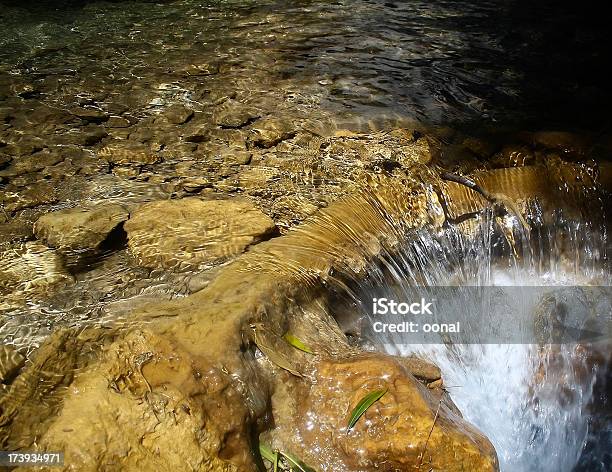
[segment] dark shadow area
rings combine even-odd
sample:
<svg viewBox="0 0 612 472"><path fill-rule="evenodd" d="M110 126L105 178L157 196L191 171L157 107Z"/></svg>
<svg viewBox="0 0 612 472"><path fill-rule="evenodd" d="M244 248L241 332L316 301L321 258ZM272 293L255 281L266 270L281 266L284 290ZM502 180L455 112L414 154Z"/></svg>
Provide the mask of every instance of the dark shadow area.
<svg viewBox="0 0 612 472"><path fill-rule="evenodd" d="M610 107L612 103L612 96L607 68L610 56L608 46L610 34L608 14L601 3L592 1L580 2L531 1L520 0L509 3L508 14L498 26L501 33L501 43L507 52L513 66L521 75L519 102L528 118L525 124L531 127L546 125L552 127L586 128L592 131L603 131L610 126Z"/></svg>
<svg viewBox="0 0 612 472"><path fill-rule="evenodd" d="M76 253L68 253L64 254L64 262L69 272L74 276L94 270L102 265L106 258L115 252L123 250L127 248L128 238L127 234L124 228L124 223L121 223L112 230L96 249L89 251L83 251Z"/></svg>
<svg viewBox="0 0 612 472"><path fill-rule="evenodd" d="M310 75L331 85L324 106L364 116L395 112L429 124L449 126L473 132L526 129L560 129L600 133L610 127L609 110L612 100L606 72L609 55L607 45L609 36L608 17L602 5L592 1L564 3L549 0L429 1L385 2L381 0L333 2L317 9L326 22L317 23L303 15L304 5L294 6L285 13L296 31L310 31L307 39L300 35L286 38L281 46L287 57L287 64L281 75Z"/></svg>

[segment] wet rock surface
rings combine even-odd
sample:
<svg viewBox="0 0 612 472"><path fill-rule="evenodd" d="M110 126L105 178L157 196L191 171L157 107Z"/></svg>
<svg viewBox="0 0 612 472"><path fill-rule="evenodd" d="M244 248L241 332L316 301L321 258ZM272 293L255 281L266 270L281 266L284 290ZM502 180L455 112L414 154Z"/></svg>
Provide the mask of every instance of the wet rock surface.
<svg viewBox="0 0 612 472"><path fill-rule="evenodd" d="M186 1L167 5L89 2L70 19L50 17L31 24L25 34L12 34L27 13L21 6L6 7L6 30L11 37L0 48L0 323L0 338L27 354L27 363L9 353L0 404L1 446L27 449L35 445L66 452L72 470L160 470L253 471L259 462L251 442L261 433L273 429L269 408L281 382L268 380L272 374L290 385L296 380L287 367L306 379L282 400L274 420L302 442L270 435L280 446L297 448L314 465L325 466L316 448L335 447L329 453L339 470L381 470L375 464L454 470L494 470L494 455L488 443L445 405L439 421L434 419L441 393L439 368L418 360L404 361L407 371L390 360L337 361L354 353L329 314L292 312L297 295L338 269L359 278L367 272L366 254L397 246L401 236L385 217L407 229L444 221L443 196L452 194L451 217L482 209L484 201L460 188L454 193L440 183L435 165L469 176L499 168L540 166L536 173L483 175L481 182L515 196L540 194L541 169L552 176L550 188L569 181L576 188L610 174L582 161L595 146L607 153L606 141L552 130L490 142L447 129L431 129L387 110L389 99L374 78L363 87L350 77L310 76L287 53L287 45L326 38L309 25L288 35L286 23L296 16L238 5L208 5L204 19L201 6ZM348 411L361 393L381 383L380 371L387 371L394 384L387 395L348 436L342 429ZM329 358L317 365L287 346L281 336L288 326ZM121 240L71 266L63 251L96 249L118 228ZM335 6L323 5L322 18L334 25ZM304 428L313 411L320 436ZM266 334L253 335L253 323L264 323ZM307 377L316 371L320 382L311 386ZM427 448L423 439L434 424ZM269 356L285 367L271 367ZM235 262L233 270L218 266Z"/></svg>
<svg viewBox="0 0 612 472"><path fill-rule="evenodd" d="M117 226L129 218L129 211L121 205L100 205L92 208L76 208L57 211L41 216L34 225L34 233L37 238L49 246L55 248L66 248L74 250L96 249Z"/></svg>
<svg viewBox="0 0 612 472"><path fill-rule="evenodd" d="M28 292L35 290L48 288L59 282L71 278L64 267L60 254L37 241L22 243L13 246L10 253L3 253L0 259L0 266L2 270L0 274L0 288L5 296L3 303L13 294Z"/></svg>
<svg viewBox="0 0 612 472"><path fill-rule="evenodd" d="M160 267L177 271L195 270L225 262L245 251L248 247L272 236L276 229L273 221L248 201L230 200L211 200L207 201L194 197L171 201L152 202L144 205L133 212L131 218L124 226L127 233L130 252L138 259L141 264L150 267Z"/></svg>
<svg viewBox="0 0 612 472"><path fill-rule="evenodd" d="M285 352L276 356L266 346L285 342L277 335L287 323L314 348L332 356L350 349L322 306L315 299L308 314L301 310L307 303L293 304L292 297L305 295L301 281L305 273L322 273L330 263L341 264L351 253L357 265L367 255L356 250L336 218L334 224L320 225L327 220L324 215L305 234L295 232L282 242L278 239L261 243L235 262L221 270L208 286L192 296L166 303L155 303L142 308L124 327L57 330L42 346L0 399L0 420L5 427L0 438L3 444L12 447L26 447L35 440L46 448L61 448L71 460L67 469L90 470L106 469L141 470L143 466L167 470L186 462L201 470L241 471L253 470L258 460L249 440L269 423L268 409L270 390L269 369L257 361L257 345L266 350L277 362L287 362L306 373L309 359L301 358L286 344ZM396 200L397 193L390 190L386 198L376 204L363 198L344 203L334 211L350 215L369 214L371 218L363 220L364 229L380 235L388 223L379 212L382 207L402 212L406 204ZM339 251L330 257L312 257L311 250L317 243L322 250L331 247ZM380 245L372 243L368 253L375 254L381 250Z"/></svg>
<svg viewBox="0 0 612 472"><path fill-rule="evenodd" d="M25 363L26 358L13 347L8 345L0 345L0 387L5 388L3 384L8 384L19 370Z"/></svg>
<svg viewBox="0 0 612 472"><path fill-rule="evenodd" d="M474 470L485 471L498 471L496 454L488 440L460 417L442 399L438 400L395 360L377 354L333 362L323 362L317 366L316 380L304 398L296 401L298 434L285 436L302 439L303 445L289 443L280 449L297 451L304 461L321 470L349 470L353 471L386 470L406 470L422 468L450 471ZM388 389L384 396L369 408L349 432L347 426L351 411L365 395L376 389Z"/></svg>

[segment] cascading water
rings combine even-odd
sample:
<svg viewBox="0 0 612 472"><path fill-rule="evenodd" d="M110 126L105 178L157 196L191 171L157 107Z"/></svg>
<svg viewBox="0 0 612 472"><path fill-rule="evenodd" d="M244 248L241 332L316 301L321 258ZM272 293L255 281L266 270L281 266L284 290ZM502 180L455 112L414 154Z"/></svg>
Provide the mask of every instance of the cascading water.
<svg viewBox="0 0 612 472"><path fill-rule="evenodd" d="M609 243L605 225L575 221L557 210L552 222L542 223L542 209L534 203L528 212L531 230L521 229L513 217L502 218L486 211L468 233L452 225L438 232L422 230L411 236L400 253L384 257L352 295L354 306L362 308L360 339L372 348L403 355L415 354L432 360L441 368L446 388L465 417L483 431L496 447L502 471L611 471L612 428L606 382L610 366L604 353L609 352L611 317ZM435 333L415 335L373 331L372 323L393 320L389 315L372 314L372 299L413 300L422 294L417 287L439 287L437 305L444 305L434 315L451 313L463 328L463 336ZM549 337L555 328L551 319L562 310L566 339L541 338L543 333ZM546 305L553 293L553 309Z"/></svg>

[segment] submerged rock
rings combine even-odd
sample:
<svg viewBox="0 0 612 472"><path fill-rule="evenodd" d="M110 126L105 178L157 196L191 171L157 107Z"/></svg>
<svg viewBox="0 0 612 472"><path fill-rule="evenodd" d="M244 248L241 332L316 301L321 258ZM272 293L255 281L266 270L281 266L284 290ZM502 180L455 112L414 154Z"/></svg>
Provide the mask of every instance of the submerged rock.
<svg viewBox="0 0 612 472"><path fill-rule="evenodd" d="M149 146L145 145L120 142L108 144L98 152L99 156L112 164L119 165L125 165L132 164L136 165L153 164L159 162L160 160L159 156L152 152Z"/></svg>
<svg viewBox="0 0 612 472"><path fill-rule="evenodd" d="M58 253L37 241L32 241L13 246L0 254L0 293L5 294L30 291L31 290L45 290L59 282L71 279L64 267L62 259ZM6 300L0 302L1 307Z"/></svg>
<svg viewBox="0 0 612 472"><path fill-rule="evenodd" d="M68 248L74 250L95 249L106 239L111 231L129 218L129 212L125 207L115 204L102 205L91 208L76 208L61 210L46 214L39 218L34 225L34 232L37 237L50 247L59 248Z"/></svg>
<svg viewBox="0 0 612 472"><path fill-rule="evenodd" d="M282 141L291 138L296 134L296 130L293 125L289 120L282 120L278 118L271 117L260 121L252 128L248 141L251 147L269 148L276 145Z"/></svg>
<svg viewBox="0 0 612 472"><path fill-rule="evenodd" d="M250 202L241 200L205 201L195 197L178 200L159 201L146 204L134 212L131 218L125 225L130 250L144 266L163 268L182 271L222 263L245 251L249 246L269 237L276 229L274 222L260 211Z"/></svg>
<svg viewBox="0 0 612 472"><path fill-rule="evenodd" d="M171 106L166 110L165 115L170 123L177 124L183 124L189 120L193 116L194 112L193 110L183 105L179 104L176 104Z"/></svg>
<svg viewBox="0 0 612 472"><path fill-rule="evenodd" d="M229 100L220 107L213 115L213 121L215 124L224 128L239 128L245 126L257 119L259 115L256 110L241 103L233 100Z"/></svg>
<svg viewBox="0 0 612 472"><path fill-rule="evenodd" d="M130 127L132 123L127 119L123 117L117 116L110 116L108 120L106 121L105 126L108 128L125 128Z"/></svg>
<svg viewBox="0 0 612 472"><path fill-rule="evenodd" d="M0 383L6 384L25 363L25 357L14 348L13 346L0 344Z"/></svg>
<svg viewBox="0 0 612 472"><path fill-rule="evenodd" d="M4 206L5 211L9 212L14 212L28 208L38 207L37 206L56 202L58 190L50 184L44 181L36 181L17 191L5 189L5 192L0 193L0 204Z"/></svg>
<svg viewBox="0 0 612 472"><path fill-rule="evenodd" d="M95 107L74 107L69 110L71 114L88 122L99 123L106 121L109 117L107 113L100 109Z"/></svg>
<svg viewBox="0 0 612 472"><path fill-rule="evenodd" d="M12 169L16 175L20 175L27 173L39 171L47 167L52 166L62 161L62 157L59 152L54 152L47 150L42 150L31 155L18 158L13 161Z"/></svg>

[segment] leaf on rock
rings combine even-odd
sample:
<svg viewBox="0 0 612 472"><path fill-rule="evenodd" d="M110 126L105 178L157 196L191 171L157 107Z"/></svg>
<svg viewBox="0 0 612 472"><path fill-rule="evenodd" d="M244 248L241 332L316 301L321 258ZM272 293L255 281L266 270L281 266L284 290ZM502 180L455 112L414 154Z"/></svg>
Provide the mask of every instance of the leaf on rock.
<svg viewBox="0 0 612 472"><path fill-rule="evenodd" d="M281 452L284 458L286 459L290 466L292 471L305 472L315 472L315 470L304 463L300 460L294 456L286 452Z"/></svg>
<svg viewBox="0 0 612 472"><path fill-rule="evenodd" d="M289 344L297 349L310 354L314 354L315 353L298 338L290 333L285 333L284 338Z"/></svg>
<svg viewBox="0 0 612 472"><path fill-rule="evenodd" d="M366 412L368 408L382 397L388 390L388 388L373 391L364 396L353 410L351 413L348 425L348 430L352 429L362 415Z"/></svg>

